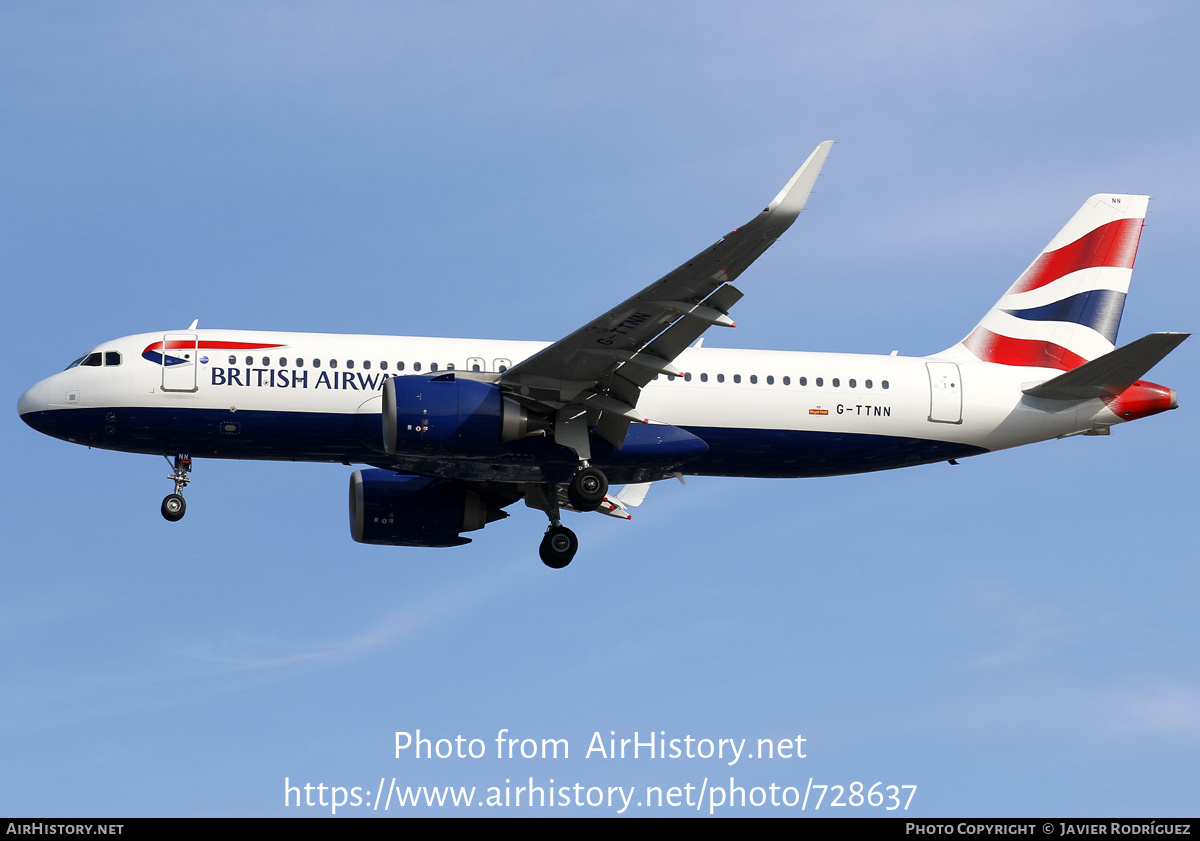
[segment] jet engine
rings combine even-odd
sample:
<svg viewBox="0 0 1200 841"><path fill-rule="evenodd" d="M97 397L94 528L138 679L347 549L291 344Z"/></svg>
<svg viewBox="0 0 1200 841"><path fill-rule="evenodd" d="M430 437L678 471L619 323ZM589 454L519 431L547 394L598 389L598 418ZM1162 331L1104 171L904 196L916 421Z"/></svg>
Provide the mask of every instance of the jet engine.
<svg viewBox="0 0 1200 841"><path fill-rule="evenodd" d="M398 474L383 469L366 469L353 472L350 481L349 506L350 526L353 539L360 543L400 546L445 547L462 545L472 541L459 533L481 529L487 524L508 516L495 501L458 481Z"/></svg>
<svg viewBox="0 0 1200 841"><path fill-rule="evenodd" d="M503 451L503 445L551 427L549 419L529 412L526 408L492 384L458 377L453 373L432 376L413 375L389 378L383 387L382 424L384 448L389 453L426 453L460 457L483 456Z"/></svg>

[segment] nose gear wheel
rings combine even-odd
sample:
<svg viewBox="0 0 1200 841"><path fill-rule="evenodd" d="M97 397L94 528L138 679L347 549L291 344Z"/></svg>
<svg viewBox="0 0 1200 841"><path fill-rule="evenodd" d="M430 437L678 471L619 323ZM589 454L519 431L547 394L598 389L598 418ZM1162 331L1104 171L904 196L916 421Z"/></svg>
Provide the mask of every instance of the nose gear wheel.
<svg viewBox="0 0 1200 841"><path fill-rule="evenodd" d="M161 507L162 516L167 520L171 522L175 522L183 518L186 511L186 503L184 497L178 494L171 494L164 498Z"/></svg>

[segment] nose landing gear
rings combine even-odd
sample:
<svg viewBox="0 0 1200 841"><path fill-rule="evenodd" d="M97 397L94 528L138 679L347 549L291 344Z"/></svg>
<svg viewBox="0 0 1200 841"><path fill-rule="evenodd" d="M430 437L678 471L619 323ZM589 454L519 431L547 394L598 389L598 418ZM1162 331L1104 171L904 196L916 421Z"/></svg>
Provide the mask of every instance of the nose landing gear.
<svg viewBox="0 0 1200 841"><path fill-rule="evenodd" d="M192 468L192 461L189 453L177 453L172 464L174 472L167 477L175 482L175 491L164 498L160 509L163 517L170 522L176 522L183 518L186 511L186 502L181 492L191 480L188 475Z"/></svg>

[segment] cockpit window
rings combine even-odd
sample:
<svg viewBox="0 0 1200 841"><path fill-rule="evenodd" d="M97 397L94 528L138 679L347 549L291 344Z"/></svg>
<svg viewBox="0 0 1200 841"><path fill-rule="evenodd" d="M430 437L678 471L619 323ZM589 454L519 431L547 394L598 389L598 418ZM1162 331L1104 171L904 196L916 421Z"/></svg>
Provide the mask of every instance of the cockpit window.
<svg viewBox="0 0 1200 841"><path fill-rule="evenodd" d="M78 366L89 367L116 366L121 364L122 360L121 352L111 351L105 352L96 352L85 355L71 362L65 370L69 370Z"/></svg>

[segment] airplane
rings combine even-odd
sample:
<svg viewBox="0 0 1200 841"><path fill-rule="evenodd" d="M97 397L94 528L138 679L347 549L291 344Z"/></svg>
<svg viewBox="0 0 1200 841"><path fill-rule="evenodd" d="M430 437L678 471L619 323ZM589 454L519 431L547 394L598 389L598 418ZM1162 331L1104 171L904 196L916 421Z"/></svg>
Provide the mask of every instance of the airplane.
<svg viewBox="0 0 1200 841"><path fill-rule="evenodd" d="M360 543L444 548L471 542L465 534L509 515L504 509L521 500L550 519L538 553L551 569L567 567L578 550L578 538L561 520L562 511L599 512L627 520L653 482L689 476L820 477L930 464L1072 435L1107 435L1113 426L1178 407L1174 390L1140 379L1190 334L1153 333L1117 349L1115 342L1149 198L1101 193L1090 198L967 336L943 352L921 357L727 349L702 346L706 329L736 326L728 313L744 294L732 284L800 216L833 143L821 143L761 213L657 281L555 343L517 341L244 331L189 328L130 336L103 343L29 389L19 398L18 413L31 428L74 444L167 457L175 490L162 501L161 514L172 523L184 516L194 457L310 461L365 465L350 476L349 512L352 538Z"/></svg>

